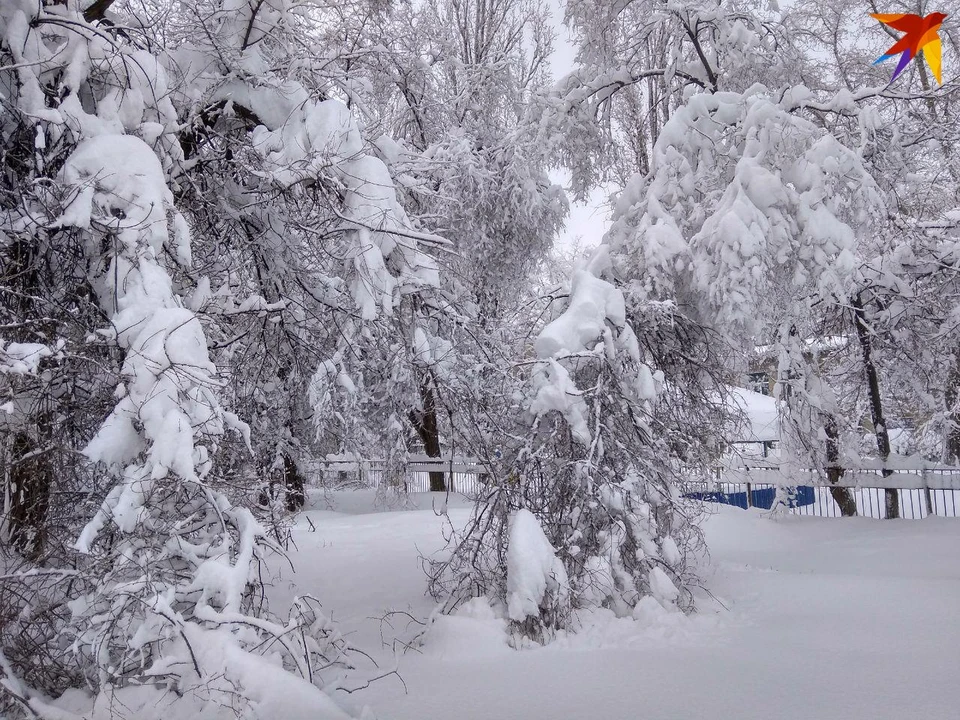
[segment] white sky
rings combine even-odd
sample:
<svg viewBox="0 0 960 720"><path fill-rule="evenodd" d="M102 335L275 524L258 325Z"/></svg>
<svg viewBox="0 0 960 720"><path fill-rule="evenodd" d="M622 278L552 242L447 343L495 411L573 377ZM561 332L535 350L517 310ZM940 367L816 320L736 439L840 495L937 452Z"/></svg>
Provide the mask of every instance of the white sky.
<svg viewBox="0 0 960 720"><path fill-rule="evenodd" d="M568 251L578 247L592 247L599 244L610 223L609 214L606 204L606 193L601 189L595 189L586 203L571 203L570 214L565 228L557 239L558 249ZM563 0L550 0L557 35L554 45L555 49L551 59L551 65L554 78L559 79L574 69L575 50L569 39L569 33L563 23ZM566 187L569 180L569 173L559 172L551 172L551 180Z"/></svg>

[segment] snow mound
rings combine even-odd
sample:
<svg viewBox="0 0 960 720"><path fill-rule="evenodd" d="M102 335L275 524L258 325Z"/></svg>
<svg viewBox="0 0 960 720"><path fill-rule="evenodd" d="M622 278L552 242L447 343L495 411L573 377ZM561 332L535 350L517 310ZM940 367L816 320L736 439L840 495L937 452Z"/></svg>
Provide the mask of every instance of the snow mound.
<svg viewBox="0 0 960 720"><path fill-rule="evenodd" d="M745 422L742 426L737 428L738 434L736 441L749 442L780 441L780 412L777 401L772 397L741 388L730 387L731 399L736 409L743 413Z"/></svg>
<svg viewBox="0 0 960 720"><path fill-rule="evenodd" d="M118 718L135 718L139 720L166 720L170 718L202 720L232 720L239 717L252 720L347 720L351 717L318 687L287 671L280 664L248 652L239 645L232 633L223 629L209 631L190 624L184 626L185 637L189 637L192 659L202 674L186 678L175 693L160 685L133 685L100 693L94 697L73 690L49 705L38 701L32 703L41 716L69 720L114 720ZM158 666L154 670L161 676L166 668Z"/></svg>

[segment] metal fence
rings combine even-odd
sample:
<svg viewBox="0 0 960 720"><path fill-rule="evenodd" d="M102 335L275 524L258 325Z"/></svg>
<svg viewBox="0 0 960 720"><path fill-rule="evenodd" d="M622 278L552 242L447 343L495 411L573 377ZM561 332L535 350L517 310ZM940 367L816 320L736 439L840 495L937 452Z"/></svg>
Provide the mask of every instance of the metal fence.
<svg viewBox="0 0 960 720"><path fill-rule="evenodd" d="M904 519L921 519L929 516L960 517L960 491L941 488L897 488L900 516ZM748 506L769 509L769 500L757 502L759 493L775 491L777 486L769 483L738 483L722 482L698 484L690 489L698 494L723 495L735 501L726 503L743 506L745 499ZM790 514L821 517L841 517L841 512L827 487L808 487L813 500L789 509ZM858 515L869 518L886 519L885 496L885 487L849 487L857 506Z"/></svg>
<svg viewBox="0 0 960 720"><path fill-rule="evenodd" d="M457 457L434 458L417 455L409 457L399 471L382 460L361 460L343 457L331 457L313 462L310 472L311 484L345 488L376 488L385 483L402 487L408 492L429 492L431 472L443 472L447 492L473 496L479 494L487 477L487 469L477 459ZM960 468L922 467L913 469L900 469L887 476L877 468L848 469L844 475L845 485L851 491L860 516L881 519L886 518L885 489L897 489L901 519L921 519L929 516L960 517ZM761 466L717 468L717 481L690 484L684 489L688 495L707 496L740 496L734 504L769 508L777 487L789 485L788 475L767 460ZM803 503L789 509L792 514L822 517L840 517L841 513L828 488L823 486L815 472L808 470L794 471L789 476L806 490L800 494Z"/></svg>
<svg viewBox="0 0 960 720"><path fill-rule="evenodd" d="M403 467L403 471L399 474L382 460L361 460L342 458L315 460L310 472L312 484L345 488L378 488L385 483L402 487L407 492L428 492L430 488L430 472L443 472L447 492L473 496L480 492L487 471L479 462L470 458L431 458L427 456L411 456Z"/></svg>

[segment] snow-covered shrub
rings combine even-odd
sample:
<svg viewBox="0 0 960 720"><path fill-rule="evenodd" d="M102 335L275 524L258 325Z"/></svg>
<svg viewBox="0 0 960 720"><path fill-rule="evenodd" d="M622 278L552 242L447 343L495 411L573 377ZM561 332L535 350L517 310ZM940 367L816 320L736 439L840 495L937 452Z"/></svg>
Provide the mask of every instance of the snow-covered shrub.
<svg viewBox="0 0 960 720"><path fill-rule="evenodd" d="M494 475L466 530L452 538L451 557L431 566L431 588L450 610L474 595L485 595L502 604L517 630L535 639L549 639L554 629L570 627L574 609L603 606L627 617L642 598L652 595L665 606L689 610L693 605L689 553L699 545L695 506L680 498L680 470L705 466L711 445L716 446L703 419L716 408L699 384L716 389L698 368L678 367L676 351L683 346L692 357L701 351L686 320L670 309L628 305L626 295L610 281L612 268L606 247L601 247L589 265L576 273L565 310L541 331L535 343L537 356L526 405L528 424L515 426L505 440L501 459L493 459ZM557 587L537 613L518 618L510 586L511 544L510 517L523 510L535 517L545 536L540 561L552 545L564 571L552 570ZM564 577L570 590L558 590Z"/></svg>

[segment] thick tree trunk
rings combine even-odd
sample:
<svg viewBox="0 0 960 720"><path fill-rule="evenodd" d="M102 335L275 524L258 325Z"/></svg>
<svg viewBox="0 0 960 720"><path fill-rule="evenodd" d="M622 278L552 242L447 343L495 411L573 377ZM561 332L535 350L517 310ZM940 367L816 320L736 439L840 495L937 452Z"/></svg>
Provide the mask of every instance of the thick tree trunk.
<svg viewBox="0 0 960 720"><path fill-rule="evenodd" d="M878 373L873 359L871 338L861 297L857 295L853 302L857 335L861 347L870 403L871 415L878 447L878 453L883 464L882 475L887 478L894 473L886 467L890 452L890 441L883 412ZM886 518L899 518L899 498L897 489L885 489Z"/></svg>
<svg viewBox="0 0 960 720"><path fill-rule="evenodd" d="M850 488L837 487L845 472L840 462L839 439L839 433L835 419L831 416L825 425L827 466L826 471L830 491L833 498L840 509L842 517L852 517L858 514L855 500Z"/></svg>
<svg viewBox="0 0 960 720"><path fill-rule="evenodd" d="M428 374L424 374L419 386L423 411L411 411L410 419L423 444L426 455L438 458L442 455L435 397ZM430 471L429 476L430 491L437 492L446 491L446 480L444 471Z"/></svg>
<svg viewBox="0 0 960 720"><path fill-rule="evenodd" d="M269 478L268 484L262 488L259 494L258 501L261 506L270 506L280 493L283 493L284 506L288 512L297 512L304 507L306 498L305 479L292 458L285 452L281 452L282 466L279 470L274 466L261 466L261 475Z"/></svg>

